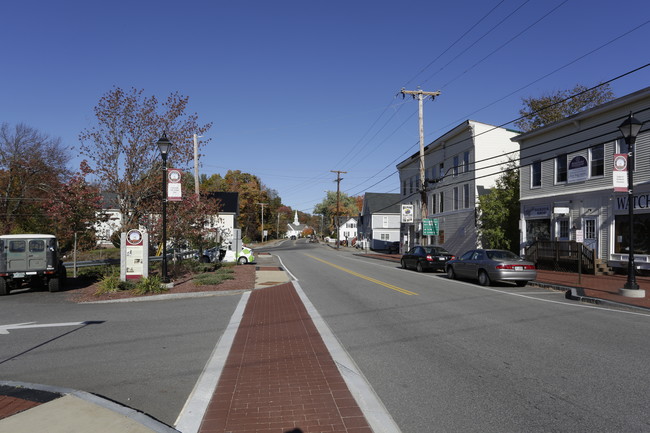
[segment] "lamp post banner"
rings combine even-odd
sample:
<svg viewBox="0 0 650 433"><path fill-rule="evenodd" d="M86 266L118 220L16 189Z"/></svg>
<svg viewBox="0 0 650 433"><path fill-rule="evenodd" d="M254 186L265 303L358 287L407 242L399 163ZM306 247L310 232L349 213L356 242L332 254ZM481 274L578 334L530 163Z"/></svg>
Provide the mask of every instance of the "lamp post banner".
<svg viewBox="0 0 650 433"><path fill-rule="evenodd" d="M177 169L169 169L167 174L168 178L168 190L167 197L168 201L182 201L182 187L181 180L182 174L181 170Z"/></svg>
<svg viewBox="0 0 650 433"><path fill-rule="evenodd" d="M628 163L627 154L614 154L613 173L613 184L615 192L628 192L628 186L627 169Z"/></svg>

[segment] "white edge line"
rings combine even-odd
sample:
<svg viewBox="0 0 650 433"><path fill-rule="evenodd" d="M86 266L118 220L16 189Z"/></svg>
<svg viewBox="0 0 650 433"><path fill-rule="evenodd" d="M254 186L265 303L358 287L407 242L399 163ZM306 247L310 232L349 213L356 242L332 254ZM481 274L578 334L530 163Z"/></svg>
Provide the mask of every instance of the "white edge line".
<svg viewBox="0 0 650 433"><path fill-rule="evenodd" d="M196 433L198 432L205 413L213 395L226 362L228 355L243 316L244 310L250 296L251 291L246 291L242 296L225 330L214 349L201 375L178 417L174 426L177 430L183 433Z"/></svg>
<svg viewBox="0 0 650 433"><path fill-rule="evenodd" d="M368 381L358 368L356 364L338 340L307 297L297 281L291 281L295 288L312 320L319 332L338 369L345 381L349 389L370 425L374 433L400 433L401 431Z"/></svg>

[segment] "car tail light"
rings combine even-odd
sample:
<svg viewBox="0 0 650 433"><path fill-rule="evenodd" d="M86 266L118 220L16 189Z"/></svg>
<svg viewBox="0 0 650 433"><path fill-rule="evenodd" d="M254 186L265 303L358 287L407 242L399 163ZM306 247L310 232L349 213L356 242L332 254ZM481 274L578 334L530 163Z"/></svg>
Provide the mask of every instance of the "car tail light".
<svg viewBox="0 0 650 433"><path fill-rule="evenodd" d="M426 258L427 261L433 261L433 259L431 255L427 255Z"/></svg>
<svg viewBox="0 0 650 433"><path fill-rule="evenodd" d="M535 269L535 265L525 264L512 264L504 265L506 264L501 264L496 266L496 269L510 269L510 270L514 269L518 267L528 270L530 270Z"/></svg>

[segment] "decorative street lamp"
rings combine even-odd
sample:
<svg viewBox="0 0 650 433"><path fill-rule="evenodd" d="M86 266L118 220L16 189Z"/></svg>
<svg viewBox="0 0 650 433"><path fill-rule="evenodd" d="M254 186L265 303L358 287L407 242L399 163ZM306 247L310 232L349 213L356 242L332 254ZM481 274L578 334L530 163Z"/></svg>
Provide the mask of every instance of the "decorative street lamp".
<svg viewBox="0 0 650 433"><path fill-rule="evenodd" d="M628 246L629 250L628 259L628 268L627 281L622 289L620 289L620 293L624 296L639 298L640 297L645 297L645 290L640 290L636 280L636 273L634 260L634 197L633 192L634 186L633 179L635 151L635 144L637 136L643 124L633 116L631 111L629 117L618 127L621 132L628 147L628 204L629 226L629 235Z"/></svg>
<svg viewBox="0 0 650 433"><path fill-rule="evenodd" d="M160 151L163 161L162 184L163 193L162 198L162 241L163 245L162 258L162 280L165 284L169 283L167 268L167 250L166 245L167 241L166 224L167 185L167 158L169 150L173 144L168 139L164 131L162 137L157 141L157 145Z"/></svg>

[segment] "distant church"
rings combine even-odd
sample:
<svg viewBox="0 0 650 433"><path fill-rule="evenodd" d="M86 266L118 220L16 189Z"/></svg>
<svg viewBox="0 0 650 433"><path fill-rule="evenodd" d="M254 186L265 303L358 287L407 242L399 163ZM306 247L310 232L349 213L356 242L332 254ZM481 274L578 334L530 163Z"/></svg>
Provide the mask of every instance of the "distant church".
<svg viewBox="0 0 650 433"><path fill-rule="evenodd" d="M287 223L287 237L291 239L295 239L300 238L304 230L308 228L308 225L304 224L300 224L298 220L298 214L296 210L293 223Z"/></svg>

